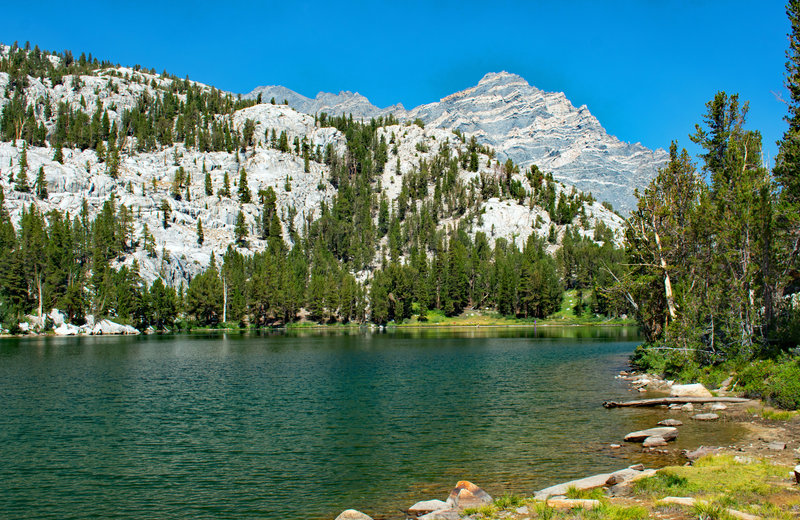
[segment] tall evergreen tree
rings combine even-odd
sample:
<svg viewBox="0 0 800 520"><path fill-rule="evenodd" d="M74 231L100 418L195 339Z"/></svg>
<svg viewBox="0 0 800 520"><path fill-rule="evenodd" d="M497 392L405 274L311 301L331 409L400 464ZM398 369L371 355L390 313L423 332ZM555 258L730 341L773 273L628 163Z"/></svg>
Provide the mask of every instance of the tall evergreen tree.
<svg viewBox="0 0 800 520"><path fill-rule="evenodd" d="M48 194L46 180L43 166L41 166L38 172L36 183L36 189L37 197L41 199L48 199Z"/></svg>
<svg viewBox="0 0 800 520"><path fill-rule="evenodd" d="M251 193L247 181L247 174L245 168L241 168L239 181L238 192L239 199L241 203L251 203Z"/></svg>

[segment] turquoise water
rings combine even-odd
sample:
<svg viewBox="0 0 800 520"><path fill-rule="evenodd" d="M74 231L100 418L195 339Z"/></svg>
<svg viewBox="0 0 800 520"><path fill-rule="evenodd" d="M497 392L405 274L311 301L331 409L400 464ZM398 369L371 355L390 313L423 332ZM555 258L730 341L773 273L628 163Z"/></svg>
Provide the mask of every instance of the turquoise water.
<svg viewBox="0 0 800 520"><path fill-rule="evenodd" d="M443 498L457 480L470 479L496 496L505 492L528 493L555 482L627 465L623 452L606 448L629 431L653 424L649 412L602 409L602 400L631 398L629 390L613 376L623 368L638 339L634 330L622 328L541 328L334 334L300 332L263 335L219 335L118 338L114 337L0 339L0 518L332 518L345 508L355 508L386 519L419 499Z"/></svg>

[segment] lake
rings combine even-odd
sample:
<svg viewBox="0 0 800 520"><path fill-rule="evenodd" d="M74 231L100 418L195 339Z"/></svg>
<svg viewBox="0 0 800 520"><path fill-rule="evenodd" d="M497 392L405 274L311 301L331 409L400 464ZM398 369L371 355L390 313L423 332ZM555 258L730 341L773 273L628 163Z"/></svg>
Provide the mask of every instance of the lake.
<svg viewBox="0 0 800 520"><path fill-rule="evenodd" d="M624 467L638 460L652 465L660 462L632 447L609 449L631 430L654 426L666 410L603 409L602 401L638 398L616 376L640 339L635 329L620 327L534 328L334 332L296 331L259 334L216 334L134 337L20 338L0 339L0 518L212 518L241 519L334 518L342 509L355 508L381 518L392 518L419 499L444 498L457 480L471 480L495 496L507 492L527 494L560 481ZM686 420L677 447L727 442L738 433L731 423L695 425Z"/></svg>

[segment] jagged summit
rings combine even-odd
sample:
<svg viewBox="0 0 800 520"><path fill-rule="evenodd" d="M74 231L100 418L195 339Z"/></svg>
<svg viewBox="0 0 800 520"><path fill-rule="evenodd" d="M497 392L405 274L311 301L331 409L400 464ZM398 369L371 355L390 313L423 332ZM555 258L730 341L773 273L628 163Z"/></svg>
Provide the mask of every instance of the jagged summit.
<svg viewBox="0 0 800 520"><path fill-rule="evenodd" d="M657 168L666 161L668 155L661 149L653 151L637 143L626 143L609 134L585 104L576 108L563 92L547 92L529 84L522 76L504 71L488 73L474 86L447 96L438 101L407 110L398 105L381 109L371 104L367 98L359 94L345 91L338 94L320 93L312 100L282 87L259 87L244 97L255 99L259 92L266 101L273 96L280 100L287 99L290 105L299 111L311 114L325 111L332 114L348 114L365 119L391 114L401 120L421 119L427 125L459 131L476 137L480 143L493 147L502 161L508 158L523 166L535 164L546 171L551 171L557 179L610 203L625 214L635 207L634 189L642 189L655 175Z"/></svg>
<svg viewBox="0 0 800 520"><path fill-rule="evenodd" d="M493 84L503 84L503 85L516 83L521 84L526 86L530 86L526 80L519 75L505 71L501 71L499 72L490 72L484 75L482 79L479 81L478 85L490 83Z"/></svg>

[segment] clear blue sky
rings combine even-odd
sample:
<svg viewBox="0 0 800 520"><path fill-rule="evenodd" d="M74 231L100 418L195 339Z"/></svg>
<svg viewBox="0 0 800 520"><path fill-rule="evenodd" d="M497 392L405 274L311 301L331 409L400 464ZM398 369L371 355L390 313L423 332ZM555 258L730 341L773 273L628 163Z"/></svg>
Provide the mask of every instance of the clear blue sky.
<svg viewBox="0 0 800 520"><path fill-rule="evenodd" d="M400 102L411 108L476 84L486 72L504 70L519 74L532 84L547 91L563 91L576 106L586 104L609 132L626 141L639 141L649 147L667 147L672 138L693 151L687 137L704 112L704 104L720 89L750 101L750 127L762 131L766 152L773 157L784 128L785 106L775 97L784 93L783 78L788 26L783 2L774 0L676 1L649 0L627 1L452 1L256 2L228 1L50 2L8 2L0 19L0 41L38 44L42 49L92 53L96 57L125 65L139 64L194 79L233 92L245 93L260 85L280 84L312 98L319 91L356 90L381 107Z"/></svg>

